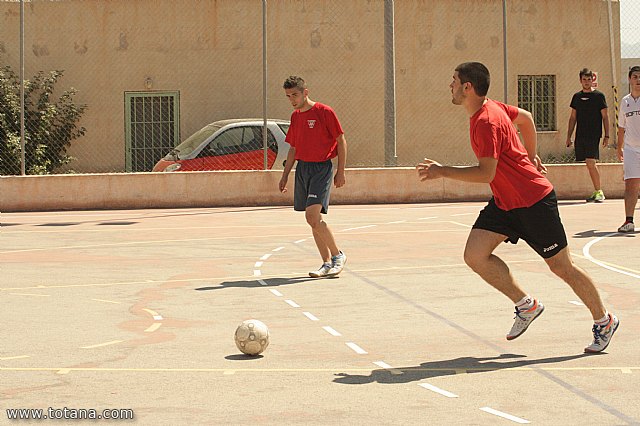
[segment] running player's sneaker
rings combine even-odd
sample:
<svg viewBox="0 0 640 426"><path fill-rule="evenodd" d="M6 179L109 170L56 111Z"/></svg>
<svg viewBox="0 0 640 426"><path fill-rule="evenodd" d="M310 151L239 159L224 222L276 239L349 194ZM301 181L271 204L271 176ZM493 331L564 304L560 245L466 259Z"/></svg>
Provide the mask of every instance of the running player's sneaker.
<svg viewBox="0 0 640 426"><path fill-rule="evenodd" d="M590 197L586 199L586 202L592 202L601 203L606 199L602 190L597 190L599 191L594 191Z"/></svg>
<svg viewBox="0 0 640 426"><path fill-rule="evenodd" d="M340 251L338 255L332 256L332 265L330 270L328 271L327 276L335 276L339 274L343 269L346 263L347 259L346 255L341 251Z"/></svg>
<svg viewBox="0 0 640 426"><path fill-rule="evenodd" d="M634 223L629 221L625 221L625 223L621 226L618 228L618 232L625 233L635 232L633 231L635 230Z"/></svg>
<svg viewBox="0 0 640 426"><path fill-rule="evenodd" d="M610 321L605 325L601 326L594 324L592 330L594 338L593 342L583 350L586 353L596 353L604 351L606 349L619 325L619 320L615 315L609 314Z"/></svg>
<svg viewBox="0 0 640 426"><path fill-rule="evenodd" d="M329 263L323 263L323 264L318 270L309 272L309 276L313 278L326 277L331 269L333 264Z"/></svg>
<svg viewBox="0 0 640 426"><path fill-rule="evenodd" d="M526 331L529 326L544 310L544 305L534 298L534 305L530 309L521 311L516 306L515 311L515 321L510 331L505 338L508 340L512 340L518 337Z"/></svg>
<svg viewBox="0 0 640 426"><path fill-rule="evenodd" d="M605 196L602 190L598 190L595 195L594 202L598 203L602 203L605 199Z"/></svg>

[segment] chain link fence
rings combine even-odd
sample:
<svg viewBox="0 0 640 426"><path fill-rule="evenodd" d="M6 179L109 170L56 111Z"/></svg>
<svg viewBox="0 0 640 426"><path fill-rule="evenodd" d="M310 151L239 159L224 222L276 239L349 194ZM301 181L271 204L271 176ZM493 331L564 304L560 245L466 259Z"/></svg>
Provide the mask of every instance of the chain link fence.
<svg viewBox="0 0 640 426"><path fill-rule="evenodd" d="M347 167L413 166L426 156L446 164L472 164L477 162L469 146L468 117L463 109L452 104L449 87L455 66L466 61L485 62L493 75L489 97L531 110L538 126L539 152L545 163L573 162L573 151L565 146L571 96L580 89L578 71L587 66L598 73L598 89L604 92L610 106L615 106L615 74L625 74L624 53L634 49L640 57L637 0L604 1L598 0L405 0L127 0L0 0L0 149L0 175L32 174L281 168L288 147L283 141L291 111L281 83L290 75L300 75L307 81L311 99L333 106L342 124L349 147ZM25 80L24 134L21 141L20 72ZM602 149L601 161L616 161L614 149ZM626 78L617 83L624 96ZM621 44L620 31L631 34Z"/></svg>

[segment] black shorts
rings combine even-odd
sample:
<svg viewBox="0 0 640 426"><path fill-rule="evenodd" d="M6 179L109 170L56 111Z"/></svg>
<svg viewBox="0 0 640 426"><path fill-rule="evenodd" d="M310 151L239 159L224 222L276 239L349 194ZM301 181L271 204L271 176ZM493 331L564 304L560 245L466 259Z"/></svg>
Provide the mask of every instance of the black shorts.
<svg viewBox="0 0 640 426"><path fill-rule="evenodd" d="M518 208L507 211L498 208L493 197L480 213L473 227L475 229L482 229L508 236L504 242L510 242L514 244L521 238L543 258L550 258L567 246L566 234L560 219L555 191L552 190L549 194L532 206L527 208Z"/></svg>
<svg viewBox="0 0 640 426"><path fill-rule="evenodd" d="M320 162L307 162L298 160L295 175L294 206L294 210L299 211L305 211L308 206L318 204L322 205L321 213L326 214L328 209L331 188L333 180L333 165L331 160Z"/></svg>
<svg viewBox="0 0 640 426"><path fill-rule="evenodd" d="M599 159L599 150L600 139L577 139L576 137L575 144L575 151L576 161L585 161L585 159Z"/></svg>

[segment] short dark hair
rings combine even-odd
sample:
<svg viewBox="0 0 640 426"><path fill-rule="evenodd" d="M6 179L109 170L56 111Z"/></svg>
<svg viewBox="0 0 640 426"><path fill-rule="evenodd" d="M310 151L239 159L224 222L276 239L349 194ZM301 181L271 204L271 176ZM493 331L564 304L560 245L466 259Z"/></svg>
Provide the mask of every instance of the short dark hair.
<svg viewBox="0 0 640 426"><path fill-rule="evenodd" d="M296 88L302 91L307 88L307 86L305 81L302 77L292 75L287 78L284 83L283 86L284 89L289 89Z"/></svg>
<svg viewBox="0 0 640 426"><path fill-rule="evenodd" d="M628 75L628 78L632 78L631 77L634 72L640 72L640 66L636 66L638 65L630 67Z"/></svg>
<svg viewBox="0 0 640 426"><path fill-rule="evenodd" d="M486 96L490 85L490 73L486 66L478 62L466 62L457 66L455 69L458 73L459 78L462 83L470 82L478 96Z"/></svg>
<svg viewBox="0 0 640 426"><path fill-rule="evenodd" d="M593 71L587 68L584 68L580 71L579 76L581 80L583 76L592 77L593 77Z"/></svg>

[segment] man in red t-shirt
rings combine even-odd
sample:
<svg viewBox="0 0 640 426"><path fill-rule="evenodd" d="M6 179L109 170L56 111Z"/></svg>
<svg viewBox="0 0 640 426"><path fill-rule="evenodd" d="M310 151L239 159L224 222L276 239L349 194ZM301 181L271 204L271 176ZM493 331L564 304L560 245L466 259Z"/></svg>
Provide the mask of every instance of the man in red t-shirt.
<svg viewBox="0 0 640 426"><path fill-rule="evenodd" d="M470 135L472 148L479 162L477 166L444 166L427 158L416 167L421 181L439 178L449 178L464 181L489 183L493 194L488 204L480 213L468 237L463 258L468 266L488 283L515 302L515 322L506 339L512 340L524 333L528 327L544 310L543 304L524 291L513 278L506 263L493 253L501 242L516 243L521 238L545 260L551 270L568 284L589 309L594 319L593 342L584 349L588 353L602 352L608 345L619 324L618 318L607 311L593 282L586 272L573 263L568 249L566 235L560 219L555 192L552 185L543 175L547 171L536 154L537 140L535 125L530 112L486 98L490 81L489 71L482 63L468 62L457 66L450 86L453 104L464 106L470 117ZM519 128L524 142L522 146L514 124Z"/></svg>
<svg viewBox="0 0 640 426"><path fill-rule="evenodd" d="M295 174L294 201L294 211L305 211L305 217L312 230L314 239L323 263L319 269L308 273L313 278L339 275L347 259L345 254L338 248L331 230L321 216L327 213L332 181L338 189L345 184L345 171L347 144L339 120L331 107L309 99L305 81L297 76L291 76L284 81L285 92L294 109L286 139L290 146L282 177L279 183L280 192L286 192L288 177L296 161L298 162ZM334 178L332 159L337 156L337 170Z"/></svg>

